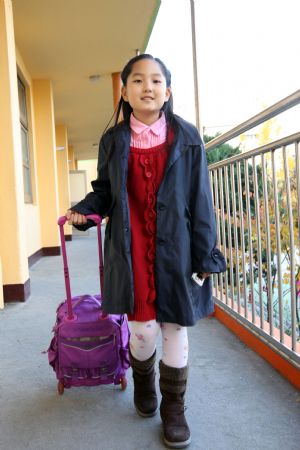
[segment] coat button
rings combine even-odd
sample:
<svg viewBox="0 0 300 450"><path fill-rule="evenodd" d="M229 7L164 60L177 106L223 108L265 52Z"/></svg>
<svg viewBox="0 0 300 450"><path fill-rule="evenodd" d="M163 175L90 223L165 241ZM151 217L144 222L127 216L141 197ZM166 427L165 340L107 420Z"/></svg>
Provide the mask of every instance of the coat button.
<svg viewBox="0 0 300 450"><path fill-rule="evenodd" d="M126 225L124 228L125 232L128 232L129 230L129 229Z"/></svg>
<svg viewBox="0 0 300 450"><path fill-rule="evenodd" d="M161 238L159 238L157 242L159 246L160 245L164 245L165 244L165 240Z"/></svg>
<svg viewBox="0 0 300 450"><path fill-rule="evenodd" d="M163 211L164 210L166 209L166 206L162 204L159 205L159 210Z"/></svg>

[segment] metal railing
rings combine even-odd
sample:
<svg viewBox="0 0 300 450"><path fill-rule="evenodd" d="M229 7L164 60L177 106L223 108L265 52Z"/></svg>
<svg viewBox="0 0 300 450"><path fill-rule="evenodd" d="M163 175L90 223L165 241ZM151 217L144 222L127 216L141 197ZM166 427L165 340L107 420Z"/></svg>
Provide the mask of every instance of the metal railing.
<svg viewBox="0 0 300 450"><path fill-rule="evenodd" d="M228 270L223 274L214 276L214 290L217 304L278 352L291 361L295 366L300 367L300 325L299 321L300 279L300 160L299 152L300 132L256 149L239 154L228 159L209 166L211 184L216 215L219 246L223 252L228 264ZM209 142L205 147L208 151L248 130L300 102L300 90L240 125L229 132Z"/></svg>

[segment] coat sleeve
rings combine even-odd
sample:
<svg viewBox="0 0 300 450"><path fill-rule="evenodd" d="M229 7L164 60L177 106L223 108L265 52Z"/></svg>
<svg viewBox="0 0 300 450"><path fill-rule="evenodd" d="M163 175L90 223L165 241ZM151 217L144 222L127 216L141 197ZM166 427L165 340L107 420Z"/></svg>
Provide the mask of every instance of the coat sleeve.
<svg viewBox="0 0 300 450"><path fill-rule="evenodd" d="M209 179L206 155L202 141L200 145L193 146L192 185L191 205L190 203L192 242L191 248L192 254L192 268L193 272L204 272L217 273L226 271L226 263L223 255L216 246L216 242L217 238L216 229L215 215L213 207L212 196Z"/></svg>
<svg viewBox="0 0 300 450"><path fill-rule="evenodd" d="M97 175L97 179L91 182L93 191L87 194L85 198L78 203L74 205L71 209L85 215L92 214L97 214L103 217L107 216L111 203L111 189L108 168L108 155L111 139L107 134L100 139L98 158ZM81 230L86 230L95 224L91 220L85 225L75 227Z"/></svg>

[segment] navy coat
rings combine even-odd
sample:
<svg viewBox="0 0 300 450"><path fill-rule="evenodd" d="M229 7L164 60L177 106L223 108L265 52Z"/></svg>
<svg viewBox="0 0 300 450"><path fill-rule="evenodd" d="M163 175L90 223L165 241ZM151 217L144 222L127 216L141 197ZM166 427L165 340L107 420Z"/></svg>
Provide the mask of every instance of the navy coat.
<svg viewBox="0 0 300 450"><path fill-rule="evenodd" d="M157 321L175 323L185 326L194 325L197 320L213 312L213 305L210 279L206 279L202 287L198 286L191 278L193 272L205 272L218 273L226 270L226 265L223 255L216 247L216 227L205 152L203 144L196 128L176 115L173 122L175 136L166 167L165 173L157 194L156 280L156 299ZM128 124L122 122L104 134L100 142L98 164L98 179L92 182L93 192L89 193L86 198L71 208L83 214L96 213L103 217L108 215L110 219L106 228L104 252L105 258L103 304L104 311L110 313L133 313L134 297L131 250L130 216L126 186L130 140L130 129ZM88 224L85 229L92 225Z"/></svg>

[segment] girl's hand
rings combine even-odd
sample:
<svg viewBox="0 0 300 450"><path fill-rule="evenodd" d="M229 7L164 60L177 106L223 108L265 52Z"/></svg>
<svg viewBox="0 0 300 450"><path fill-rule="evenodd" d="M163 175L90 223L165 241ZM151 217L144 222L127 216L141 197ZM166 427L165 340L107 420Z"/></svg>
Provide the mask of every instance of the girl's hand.
<svg viewBox="0 0 300 450"><path fill-rule="evenodd" d="M79 213L70 209L66 211L65 217L67 218L69 226L70 225L83 225L87 223L87 219L86 219L85 215Z"/></svg>
<svg viewBox="0 0 300 450"><path fill-rule="evenodd" d="M196 275L201 279L205 279L207 278L212 274L210 273L203 273L201 272Z"/></svg>

